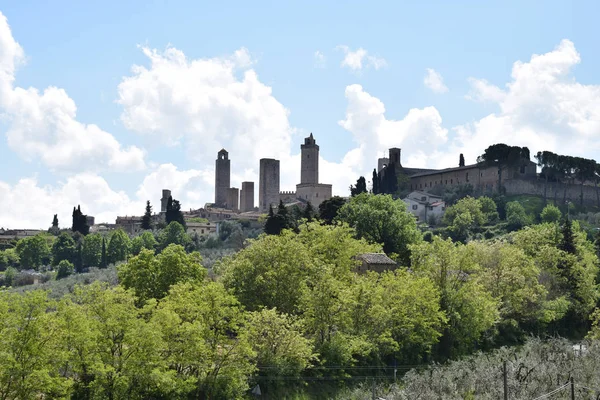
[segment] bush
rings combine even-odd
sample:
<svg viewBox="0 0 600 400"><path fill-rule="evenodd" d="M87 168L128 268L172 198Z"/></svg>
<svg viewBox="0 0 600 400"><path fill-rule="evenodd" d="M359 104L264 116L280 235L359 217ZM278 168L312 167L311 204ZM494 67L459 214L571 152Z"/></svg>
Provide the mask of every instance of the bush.
<svg viewBox="0 0 600 400"><path fill-rule="evenodd" d="M554 222L558 222L562 219L562 214L559 208L553 205L549 204L542 211L540 215L541 219L542 222L547 223Z"/></svg>
<svg viewBox="0 0 600 400"><path fill-rule="evenodd" d="M74 270L74 266L70 261L66 260L61 260L58 265L56 277L57 280L65 278L70 275L73 274Z"/></svg>

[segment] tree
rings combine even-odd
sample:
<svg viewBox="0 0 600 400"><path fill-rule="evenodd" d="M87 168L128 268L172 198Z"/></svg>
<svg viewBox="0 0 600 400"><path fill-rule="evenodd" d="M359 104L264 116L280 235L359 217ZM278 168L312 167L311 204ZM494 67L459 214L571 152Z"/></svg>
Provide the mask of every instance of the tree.
<svg viewBox="0 0 600 400"><path fill-rule="evenodd" d="M375 194L379 194L380 190L379 185L380 181L379 183L380 178L378 174L376 169L374 167L372 178L372 193Z"/></svg>
<svg viewBox="0 0 600 400"><path fill-rule="evenodd" d="M158 244L152 232L143 232L141 235L134 238L131 243L131 255L138 255L142 249L146 249L154 251Z"/></svg>
<svg viewBox="0 0 600 400"><path fill-rule="evenodd" d="M40 267L49 263L51 255L51 251L45 236L44 234L37 234L37 235L19 240L17 244L16 249L20 262L22 268L32 268L37 270Z"/></svg>
<svg viewBox="0 0 600 400"><path fill-rule="evenodd" d="M268 217L265 222L264 229L265 233L272 235L279 235L283 229L286 229L290 227L290 223L286 207L285 206L281 200L276 215L270 205Z"/></svg>
<svg viewBox="0 0 600 400"><path fill-rule="evenodd" d="M491 225L497 223L499 219L499 215L497 205L493 199L489 197L484 196L477 199L481 206L481 210L485 217L486 221L485 223Z"/></svg>
<svg viewBox="0 0 600 400"><path fill-rule="evenodd" d="M192 241L189 235L185 232L185 228L180 223L176 221L172 221L160 234L158 240L158 250L161 251L167 247L171 244L175 244L183 246L184 248L190 245Z"/></svg>
<svg viewBox="0 0 600 400"><path fill-rule="evenodd" d="M454 240L465 242L473 231L484 225L487 221L487 215L483 211L483 206L485 206L486 212L493 218L495 217L493 205L488 199L481 201L472 197L468 196L458 201L457 203L447 208L441 222L448 226Z"/></svg>
<svg viewBox="0 0 600 400"><path fill-rule="evenodd" d="M153 313L151 322L165 342L161 353L172 372L174 392L182 395L176 397L202 399L240 399L249 388L248 381L255 368L252 359L256 356L243 332L244 313L237 299L226 291L219 282L211 282L201 285L194 285L190 283L175 285Z"/></svg>
<svg viewBox="0 0 600 400"><path fill-rule="evenodd" d="M256 362L258 367L269 365L269 369L260 370L260 375L273 378L281 376L299 376L301 372L307 368L315 357L310 340L303 336L304 328L302 322L294 316L279 313L276 308L271 309L265 309L251 313L245 330L244 335L256 354Z"/></svg>
<svg viewBox="0 0 600 400"><path fill-rule="evenodd" d="M334 196L329 199L322 202L319 206L319 217L323 223L328 224L332 224L336 217L340 208L346 203L345 199L339 196Z"/></svg>
<svg viewBox="0 0 600 400"><path fill-rule="evenodd" d="M559 208L551 204L545 206L540 215L541 221L544 223L556 223L560 221L562 217L562 214Z"/></svg>
<svg viewBox="0 0 600 400"><path fill-rule="evenodd" d="M360 176L357 181L355 186L351 185L350 188L351 196L355 196L361 193L365 193L367 192L366 181L364 177Z"/></svg>
<svg viewBox="0 0 600 400"><path fill-rule="evenodd" d="M82 252L82 260L83 266L88 268L93 267L93 268L101 266L102 256L102 251L103 237L99 234L95 233L86 236L83 241Z"/></svg>
<svg viewBox="0 0 600 400"><path fill-rule="evenodd" d="M101 257L100 268L106 268L108 265L108 259L106 247L106 242L105 237L102 237L102 242Z"/></svg>
<svg viewBox="0 0 600 400"><path fill-rule="evenodd" d="M76 244L71 235L66 232L62 232L56 239L52 246L52 265L57 266L61 261L66 260L72 263L75 261L76 251Z"/></svg>
<svg viewBox="0 0 600 400"><path fill-rule="evenodd" d="M83 252L82 250L83 246L81 242L78 242L77 245L75 257L74 262L74 266L75 270L79 273L83 272L84 267L83 262Z"/></svg>
<svg viewBox="0 0 600 400"><path fill-rule="evenodd" d="M127 289L133 289L138 300L138 305L142 305L151 298L162 299L168 292L172 285L182 282L200 282L206 277L206 270L202 267L200 254L196 252L187 255L182 246L171 244L158 255L154 257L154 251L143 249L138 256L134 256L125 264L118 267L119 282Z"/></svg>
<svg viewBox="0 0 600 400"><path fill-rule="evenodd" d="M129 253L130 240L126 233L121 229L117 229L112 233L107 249L107 262L110 264L115 264L120 261L125 261Z"/></svg>
<svg viewBox="0 0 600 400"><path fill-rule="evenodd" d="M570 219L566 218L562 227L561 231L562 235L560 243L558 246L559 249L569 254L576 254L575 237L573 232L572 223Z"/></svg>
<svg viewBox="0 0 600 400"><path fill-rule="evenodd" d="M307 220L307 222L312 222L314 218L315 214L315 212L314 208L310 202L311 201L308 201L303 211L302 216L303 218Z"/></svg>
<svg viewBox="0 0 600 400"><path fill-rule="evenodd" d="M509 228L513 230L517 230L522 228L530 223L530 219L525 210L523 206L516 201L506 203L506 217Z"/></svg>
<svg viewBox="0 0 600 400"><path fill-rule="evenodd" d="M59 228L59 226L57 214L54 214L54 215L52 223L52 228L57 228L55 229Z"/></svg>
<svg viewBox="0 0 600 400"><path fill-rule="evenodd" d="M165 216L167 225L173 222L177 222L185 228L185 222L183 214L181 211L181 206L179 201L172 198L170 195L167 204Z"/></svg>
<svg viewBox="0 0 600 400"><path fill-rule="evenodd" d="M465 159L463 154L461 152L459 159L459 167L464 167L465 165Z"/></svg>
<svg viewBox="0 0 600 400"><path fill-rule="evenodd" d="M72 228L71 228L73 232L79 232L84 235L88 235L90 226L87 223L87 216L82 213L80 205L78 205L77 208L73 207L72 222Z"/></svg>
<svg viewBox="0 0 600 400"><path fill-rule="evenodd" d="M48 300L48 292L39 290L19 294L15 293L0 292L0 346L2 354L0 358L0 397L6 399L64 398L68 398L69 380L57 371L56 364L62 357L59 336L56 331L53 319L54 313L50 311L55 306L53 301Z"/></svg>
<svg viewBox="0 0 600 400"><path fill-rule="evenodd" d="M73 265L70 261L66 260L61 260L59 264L58 263L56 278L57 280L65 278L70 275L73 274L74 270L74 266Z"/></svg>
<svg viewBox="0 0 600 400"><path fill-rule="evenodd" d="M389 195L375 195L363 193L354 197L340 209L336 221L345 222L356 229L357 238L364 238L370 242L383 244L383 251L389 254L397 254L400 262L404 265L409 265L410 259L409 244L421 242L422 236L417 228L415 219L406 209L406 204L401 200L395 200Z"/></svg>
<svg viewBox="0 0 600 400"><path fill-rule="evenodd" d="M152 229L151 223L152 221L152 206L150 205L150 201L148 200L146 204L146 207L144 215L142 219L141 229L148 230Z"/></svg>

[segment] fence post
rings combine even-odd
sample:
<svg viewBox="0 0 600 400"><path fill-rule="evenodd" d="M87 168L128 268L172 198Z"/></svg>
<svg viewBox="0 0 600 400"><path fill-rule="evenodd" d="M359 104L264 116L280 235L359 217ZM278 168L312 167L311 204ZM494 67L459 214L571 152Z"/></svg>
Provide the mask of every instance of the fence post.
<svg viewBox="0 0 600 400"><path fill-rule="evenodd" d="M571 400L573 400L575 399L575 395L574 380L572 376L570 377L571 395Z"/></svg>
<svg viewBox="0 0 600 400"><path fill-rule="evenodd" d="M508 395L507 376L507 366L506 361L503 361L503 378L504 396L504 400L508 400Z"/></svg>

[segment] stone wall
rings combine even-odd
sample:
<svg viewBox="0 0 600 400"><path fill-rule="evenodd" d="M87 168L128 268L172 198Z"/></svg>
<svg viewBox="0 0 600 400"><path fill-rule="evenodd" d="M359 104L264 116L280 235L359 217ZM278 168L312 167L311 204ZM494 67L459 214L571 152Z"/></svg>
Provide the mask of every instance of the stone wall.
<svg viewBox="0 0 600 400"><path fill-rule="evenodd" d="M332 195L332 185L328 184L311 184L307 185L299 184L296 187L296 194L297 198L310 202L313 207L316 208L325 200L331 199Z"/></svg>
<svg viewBox="0 0 600 400"><path fill-rule="evenodd" d="M545 181L541 179L529 179L527 180L509 180L504 182L504 187L507 195L518 195L522 194L543 196L546 190L546 197L560 203L564 200L576 203L580 203L583 192L583 203L589 205L600 205L599 197L600 190L593 186L586 185L582 186L578 184L571 184L553 183L551 182L546 185Z"/></svg>

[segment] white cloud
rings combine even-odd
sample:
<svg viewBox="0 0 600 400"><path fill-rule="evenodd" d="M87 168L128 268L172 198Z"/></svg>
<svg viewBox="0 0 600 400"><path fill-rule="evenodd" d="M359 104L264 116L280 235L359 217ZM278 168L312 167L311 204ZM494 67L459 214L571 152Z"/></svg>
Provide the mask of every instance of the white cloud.
<svg viewBox="0 0 600 400"><path fill-rule="evenodd" d="M416 167L420 167L432 162L437 155L436 151L446 144L448 131L442 127L442 118L435 107L426 107L422 109L410 109L402 120L388 119L385 115L385 106L379 99L364 91L363 87L357 84L346 87L346 96L348 103L345 119L338 122L341 126L353 134L354 140L359 146L345 156L344 161L363 173L375 167L377 160L389 147L402 147L404 164Z"/></svg>
<svg viewBox="0 0 600 400"><path fill-rule="evenodd" d="M145 168L144 151L134 146L124 149L113 136L93 124L85 124L76 120L77 106L62 88L47 87L42 93L35 88L26 89L13 86L17 67L24 59L23 49L14 39L5 16L0 12L0 111L7 117L8 127L6 135L10 148L27 161L40 160L51 169L62 170L92 170L106 168L125 171Z"/></svg>
<svg viewBox="0 0 600 400"><path fill-rule="evenodd" d="M528 146L533 154L539 151L548 150L566 154L597 158L600 154L600 85L586 85L576 82L570 74L572 68L582 60L572 41L564 40L553 51L540 55L533 54L529 62L518 61L514 63L511 75L512 79L503 90L481 79L469 79L472 89L469 95L473 100L490 102L498 106L499 112L491 114L474 123L454 127L457 137L452 146L453 152L461 151L473 161L490 144L501 142L515 145Z"/></svg>
<svg viewBox="0 0 600 400"><path fill-rule="evenodd" d="M236 174L245 169L257 169L260 157L280 158L289 153L293 131L288 120L289 111L273 96L271 88L260 82L255 71L249 68L249 63L239 61L250 59L249 53L243 48L231 57L203 59L188 59L182 51L171 47L162 52L147 48L141 48L149 60L150 66L133 66L132 75L123 79L118 88L118 103L123 106L121 119L127 128L142 134L151 135L167 143L179 141L186 149L190 158L206 166L212 166L218 150L225 147L230 153L230 158L235 159Z"/></svg>
<svg viewBox="0 0 600 400"><path fill-rule="evenodd" d="M320 51L316 51L314 54L314 66L317 68L325 68L326 64L326 58L324 54Z"/></svg>
<svg viewBox="0 0 600 400"><path fill-rule="evenodd" d="M344 52L344 57L341 63L341 67L347 67L355 71L359 71L363 69L363 67L372 67L377 70L378 70L387 66L386 60L380 57L372 56L368 54L368 51L362 48L353 51L347 46L341 45L336 47Z"/></svg>
<svg viewBox="0 0 600 400"><path fill-rule="evenodd" d="M430 68L425 69L427 72L424 78L424 85L435 93L444 93L448 92L448 88L444 83L441 74Z"/></svg>

